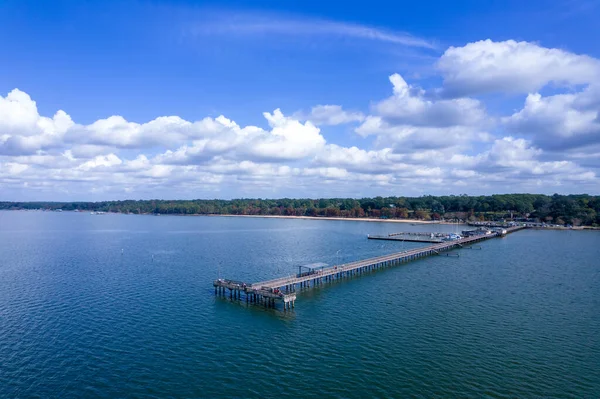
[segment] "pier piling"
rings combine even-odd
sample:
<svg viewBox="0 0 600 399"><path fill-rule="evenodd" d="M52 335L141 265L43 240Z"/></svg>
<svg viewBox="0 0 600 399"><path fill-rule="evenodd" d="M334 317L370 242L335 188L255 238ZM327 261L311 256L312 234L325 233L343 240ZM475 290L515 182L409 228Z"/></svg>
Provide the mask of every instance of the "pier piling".
<svg viewBox="0 0 600 399"><path fill-rule="evenodd" d="M460 256L456 254L448 254L451 250L461 248L466 244L472 244L520 230L526 227L520 226L506 229L504 234L483 235L473 236L451 241L445 241L425 247L413 249L392 254L330 267L325 267L305 273L300 273L293 277L286 277L249 284L235 280L219 279L214 281L215 293L225 295L225 290L230 289L230 299L235 298L241 301L241 293L245 292L246 302L263 303L266 308L274 308L277 302L281 302L284 310L295 309L296 287L302 291L311 287L323 286L323 282L331 282L335 279L340 279L344 277L357 277L369 271L373 271L433 255L440 255L443 251L445 256ZM476 249L471 245L467 248Z"/></svg>

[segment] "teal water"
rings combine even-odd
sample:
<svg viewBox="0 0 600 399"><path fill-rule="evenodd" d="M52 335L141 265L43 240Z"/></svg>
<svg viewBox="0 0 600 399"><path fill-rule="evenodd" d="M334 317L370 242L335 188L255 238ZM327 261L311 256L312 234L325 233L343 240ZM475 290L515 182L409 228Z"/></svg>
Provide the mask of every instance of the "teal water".
<svg viewBox="0 0 600 399"><path fill-rule="evenodd" d="M213 296L212 280L219 276L254 281L293 273L295 265L314 262L338 263L400 251L421 244L369 241L365 235L408 230L456 230L454 226L412 226L405 224L274 219L105 215L94 216L84 213L0 212L0 397L14 398L169 398L263 397L342 398L389 397L600 398L600 232L554 231L523 231L481 243L482 250L461 250L459 258L433 257L301 293L294 312L284 313Z"/></svg>

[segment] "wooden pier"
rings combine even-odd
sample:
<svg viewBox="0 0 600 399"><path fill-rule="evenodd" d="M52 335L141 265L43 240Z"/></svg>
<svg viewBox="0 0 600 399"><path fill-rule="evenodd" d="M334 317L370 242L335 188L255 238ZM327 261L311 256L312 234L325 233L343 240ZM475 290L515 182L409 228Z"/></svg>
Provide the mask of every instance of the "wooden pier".
<svg viewBox="0 0 600 399"><path fill-rule="evenodd" d="M334 266L311 269L312 272L299 273L298 275L279 278L249 284L235 280L219 279L214 281L215 294L224 296L228 294L231 299L241 300L243 295L247 303L254 303L275 308L277 303L281 303L285 312L295 307L296 291L322 285L332 281L408 262L432 255L440 255L445 252L471 244L504 235L500 233L493 234L474 236L451 241L446 241L432 245L396 253ZM526 228L522 226L506 228L506 234Z"/></svg>
<svg viewBox="0 0 600 399"><path fill-rule="evenodd" d="M443 238L445 238L449 234L435 233L413 232L400 232L398 233L392 233L385 235L367 235L368 239L378 240L399 241L416 242L439 243L443 242Z"/></svg>

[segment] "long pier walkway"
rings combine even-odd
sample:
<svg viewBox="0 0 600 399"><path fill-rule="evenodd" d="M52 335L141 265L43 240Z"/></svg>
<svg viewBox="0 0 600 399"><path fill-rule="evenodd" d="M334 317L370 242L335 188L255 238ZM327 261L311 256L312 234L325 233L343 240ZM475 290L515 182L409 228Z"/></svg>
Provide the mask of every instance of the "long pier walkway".
<svg viewBox="0 0 600 399"><path fill-rule="evenodd" d="M277 303L282 303L284 311L295 307L297 289L302 289L321 285L331 281L383 268L405 263L428 256L435 255L478 242L500 236L499 233L464 238L400 252L315 270L311 272L248 284L240 281L220 279L214 281L215 294L226 295L229 289L229 298L241 300L244 293L246 302L262 304L266 307L275 307ZM522 226L506 228L506 234L526 228Z"/></svg>
<svg viewBox="0 0 600 399"><path fill-rule="evenodd" d="M400 232L398 233L393 233L385 235L367 235L367 239L380 240L399 241L416 242L439 243L443 242L443 238L447 237L449 233L437 233L415 232Z"/></svg>

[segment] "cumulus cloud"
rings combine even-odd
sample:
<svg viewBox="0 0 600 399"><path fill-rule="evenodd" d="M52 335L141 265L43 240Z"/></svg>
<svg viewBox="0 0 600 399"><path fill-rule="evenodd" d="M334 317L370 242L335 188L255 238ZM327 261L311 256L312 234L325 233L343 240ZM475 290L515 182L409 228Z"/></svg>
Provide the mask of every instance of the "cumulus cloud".
<svg viewBox="0 0 600 399"><path fill-rule="evenodd" d="M446 100L428 100L424 98L424 90L409 85L400 74L392 74L389 79L393 86L393 96L386 99L376 104L375 111L389 123L417 126L442 127L453 126L476 126L482 123L486 117L484 109L478 100L469 98L462 98Z"/></svg>
<svg viewBox="0 0 600 399"><path fill-rule="evenodd" d="M354 172L373 174L389 173L401 168L406 165L400 163L403 157L393 153L390 148L376 151L372 150L370 151L364 150L354 146L349 148L332 144L326 146L321 152L314 157L314 163L319 166L336 167L342 167Z"/></svg>
<svg viewBox="0 0 600 399"><path fill-rule="evenodd" d="M500 118L500 125L496 128L504 130L509 134L526 138L539 148L546 151L544 158L572 161L585 159L585 166L600 167L600 161L595 161L591 155L600 153L600 60L586 55L579 55L560 49L543 47L536 43L509 41L499 42L485 40L458 47L450 47L442 56L437 65L444 78L442 94L451 97L497 92L514 93L528 93L523 108L511 115ZM554 94L543 96L539 91L550 87Z"/></svg>
<svg viewBox="0 0 600 399"><path fill-rule="evenodd" d="M9 162L7 162L3 164L0 164L0 172L4 172L5 175L10 176L15 176L20 174L29 168L29 166L24 164Z"/></svg>
<svg viewBox="0 0 600 399"><path fill-rule="evenodd" d="M524 93L536 91L550 83L557 86L585 85L600 80L600 60L588 56L574 54L564 50L553 48L546 48L534 43L509 40L497 43L488 39L468 44L462 47L451 47L444 52L437 65L444 77L444 87L447 95L460 96L492 92L511 92Z"/></svg>
<svg viewBox="0 0 600 399"><path fill-rule="evenodd" d="M172 142L180 142L186 139L189 135L193 134L192 124L176 116L160 117L144 124L129 122L120 116L112 116L108 118L99 120L91 124L76 130L71 138L75 141L84 141L89 144L106 145L123 148L130 148L149 147L157 145L167 145Z"/></svg>
<svg viewBox="0 0 600 399"><path fill-rule="evenodd" d="M338 105L320 105L312 107L311 111L307 114L300 112L294 115L296 118L303 120L307 120L316 125L338 125L363 121L365 117L362 112L354 111L347 111Z"/></svg>
<svg viewBox="0 0 600 399"><path fill-rule="evenodd" d="M595 172L585 169L574 162L565 160L553 161L542 161L543 150L536 147L528 140L508 136L494 141L490 149L474 156L459 156L452 159L448 162L462 168L458 173L464 176L469 175L473 178L480 177L476 180L492 179L498 181L523 183L533 179L538 181L567 182L571 181L590 182L597 180Z"/></svg>
<svg viewBox="0 0 600 399"><path fill-rule="evenodd" d="M233 122L221 116L210 123L219 126L220 133L200 140L194 140L191 144L182 146L174 151L169 150L157 157L157 161L170 164L203 163L210 161L217 156L240 160L246 159L272 161L291 161L301 159L312 155L325 145L325 139L320 133L320 129L310 122L303 123L293 118L286 116L277 108L273 113L264 112L263 114L271 129L266 130L253 126L249 126L242 128Z"/></svg>
<svg viewBox="0 0 600 399"><path fill-rule="evenodd" d="M372 135L376 136L375 144L379 147L392 147L396 152L403 153L407 153L418 151L449 148L455 147L459 148L477 141L485 141L489 140L490 135L473 127L460 126L438 127L423 126L397 125L392 124L377 116L369 116L366 120L356 131L359 135L366 137Z"/></svg>
<svg viewBox="0 0 600 399"><path fill-rule="evenodd" d="M355 131L363 137L375 136L377 147L391 147L397 152L404 153L408 152L455 147L461 148L466 145L481 141L489 141L490 137L485 128L493 122L487 115L484 108L478 100L469 98L441 99L427 99L425 90L409 85L400 74L392 74L389 79L393 87L393 95L373 105L373 115L367 116L363 122Z"/></svg>
<svg viewBox="0 0 600 399"><path fill-rule="evenodd" d="M249 149L250 153L260 158L275 159L292 160L306 157L314 153L325 145L325 140L320 133L320 129L315 126L310 122L302 123L294 119L285 117L278 108L271 114L267 113L263 113L269 124L272 129L268 134L261 134L257 139L256 137Z"/></svg>
<svg viewBox="0 0 600 399"><path fill-rule="evenodd" d="M122 164L122 160L116 155L111 153L107 155L102 156L98 156L90 160L85 162L78 166L78 170L88 171L92 169L104 167L109 167Z"/></svg>
<svg viewBox="0 0 600 399"><path fill-rule="evenodd" d="M365 108L370 112L349 111L340 105L316 105L309 112L286 115L279 109L263 113L264 123L259 126L239 124L223 115L190 121L177 116L161 116L146 122L133 122L115 114L88 124L77 124L65 111L59 110L49 117L40 115L36 103L25 93L16 89L0 99L0 189L3 194L29 192L41 199L174 198L253 196L364 196L455 192L457 186L461 192L538 191L599 191L600 187L600 80L596 74L598 60L528 43L483 41L447 50L438 65L445 81L442 89L426 89L410 84L399 74L390 75L391 95L379 100L365 99ZM483 100L465 96L492 91L528 92L522 109L494 117L487 113ZM327 134L331 126L355 123L354 134ZM539 90L549 84L556 87L552 95L540 94ZM453 92L451 97L439 96Z"/></svg>
<svg viewBox="0 0 600 399"><path fill-rule="evenodd" d="M74 124L69 115L60 109L52 118L39 116L36 104L27 93L14 88L6 97L0 96L0 154L13 155L30 154L44 148L60 145L64 135Z"/></svg>
<svg viewBox="0 0 600 399"><path fill-rule="evenodd" d="M571 94L563 94L544 97L537 93L528 95L523 109L503 119L505 126L514 133L530 137L542 148L555 149L566 149L586 146L600 143L600 128L599 109L589 105L596 101L600 101L600 96L596 99L587 91L583 93Z"/></svg>

